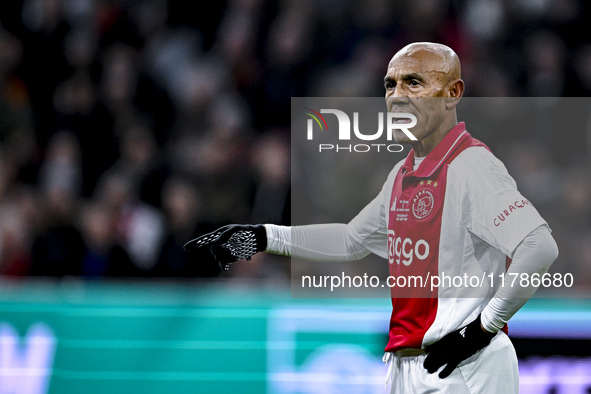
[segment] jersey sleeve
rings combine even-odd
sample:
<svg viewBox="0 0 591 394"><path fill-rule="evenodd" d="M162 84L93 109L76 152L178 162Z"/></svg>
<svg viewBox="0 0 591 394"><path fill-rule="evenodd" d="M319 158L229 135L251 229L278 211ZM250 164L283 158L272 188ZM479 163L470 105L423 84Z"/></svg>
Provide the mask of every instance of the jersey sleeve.
<svg viewBox="0 0 591 394"><path fill-rule="evenodd" d="M349 230L349 235L367 250L383 258L387 258L387 226L384 211L382 190L362 211L352 219L347 226Z"/></svg>
<svg viewBox="0 0 591 394"><path fill-rule="evenodd" d="M527 235L541 225L548 226L530 201L518 191L515 182L506 169L502 162L485 148L481 147L475 147L464 150L454 161L449 170L454 172L453 177L460 180L458 193L461 218L462 222L468 230L512 258L516 248Z"/></svg>
<svg viewBox="0 0 591 394"><path fill-rule="evenodd" d="M287 227L270 224L265 224L267 239L266 252L296 257L311 261L325 262L338 261L353 261L365 257L372 251L382 256L379 226L379 206L379 195L371 202L348 224L337 223L308 225Z"/></svg>

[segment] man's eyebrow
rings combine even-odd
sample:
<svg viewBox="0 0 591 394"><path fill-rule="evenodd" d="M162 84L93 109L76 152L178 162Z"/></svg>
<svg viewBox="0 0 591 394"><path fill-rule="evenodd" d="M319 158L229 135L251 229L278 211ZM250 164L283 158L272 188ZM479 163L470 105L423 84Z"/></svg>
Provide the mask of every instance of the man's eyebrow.
<svg viewBox="0 0 591 394"><path fill-rule="evenodd" d="M415 79L421 82L424 82L424 80L420 74L416 73L412 73L408 74L402 75L401 79L405 81L411 80Z"/></svg>
<svg viewBox="0 0 591 394"><path fill-rule="evenodd" d="M400 77L403 81L407 81L415 79L421 82L425 82L424 78L419 74L417 73L408 73L410 74L405 74ZM390 76L386 75L384 78L384 84L388 82L392 82L396 80Z"/></svg>

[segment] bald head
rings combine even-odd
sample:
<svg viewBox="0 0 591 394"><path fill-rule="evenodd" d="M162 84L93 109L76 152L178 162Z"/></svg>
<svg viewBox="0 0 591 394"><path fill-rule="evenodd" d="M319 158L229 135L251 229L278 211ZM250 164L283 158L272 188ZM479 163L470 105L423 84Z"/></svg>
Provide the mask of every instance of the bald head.
<svg viewBox="0 0 591 394"><path fill-rule="evenodd" d="M395 54L390 63L396 62L402 65L411 63L420 65L418 72L427 73L437 73L444 74L447 81L461 78L461 67L459 59L456 53L450 48L442 44L426 42L419 42L407 45Z"/></svg>

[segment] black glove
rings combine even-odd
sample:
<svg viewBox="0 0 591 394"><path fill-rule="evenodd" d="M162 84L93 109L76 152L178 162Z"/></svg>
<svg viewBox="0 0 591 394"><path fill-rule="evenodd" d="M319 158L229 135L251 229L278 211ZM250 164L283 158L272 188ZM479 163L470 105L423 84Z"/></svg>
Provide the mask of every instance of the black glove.
<svg viewBox="0 0 591 394"><path fill-rule="evenodd" d="M484 332L481 326L481 316L479 315L475 320L464 327L448 334L436 342L426 347L424 351L428 354L424 362L424 366L430 374L435 372L442 366L446 364L448 365L439 373L439 377L443 379L450 375L457 365L477 352L488 345L492 339L497 334Z"/></svg>
<svg viewBox="0 0 591 394"><path fill-rule="evenodd" d="M209 247L210 251L222 270L228 271L231 263L243 259L250 260L252 256L258 252L265 250L267 245L266 231L263 225L238 225L234 224L221 227L214 231L199 237L188 242L184 245L184 249L189 252L193 251L201 247Z"/></svg>

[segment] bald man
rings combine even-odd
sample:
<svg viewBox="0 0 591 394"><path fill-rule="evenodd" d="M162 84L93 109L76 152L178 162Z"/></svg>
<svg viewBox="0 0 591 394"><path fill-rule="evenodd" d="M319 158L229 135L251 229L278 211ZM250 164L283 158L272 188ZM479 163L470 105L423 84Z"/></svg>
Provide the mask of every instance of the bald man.
<svg viewBox="0 0 591 394"><path fill-rule="evenodd" d="M418 157L425 157L447 134L454 127L458 124L456 114L456 107L464 91L464 83L461 79L460 63L456 54L449 48L441 44L425 43L415 43L405 47L395 54L389 63L384 82L386 93L386 101L389 112L404 112L409 109L413 109L413 114L417 116L419 123L414 127L412 133L419 141L410 140L408 136L399 129L394 129L394 137L398 143L410 143L413 148L414 155ZM442 99L425 99L429 97L438 97Z"/></svg>
<svg viewBox="0 0 591 394"><path fill-rule="evenodd" d="M545 274L559 253L547 224L528 200L520 194L504 166L483 143L471 137L464 124L457 121L456 108L464 92L459 58L448 46L432 43L413 43L401 49L389 62L384 82L388 112L402 114L394 119L398 123L407 123L409 112L418 121L411 131L416 141L399 129L393 134L398 143L411 145L412 149L406 158L395 165L377 197L347 224L331 224L288 227L269 224L227 226L187 244L187 249L208 245L222 268L227 269L230 263L262 251L318 261L352 261L373 253L388 259L391 277L412 276L497 278L505 272L508 259L512 259L504 284L499 280L479 286L451 285L417 289L392 288L392 312L384 361L389 364L387 382L391 382L391 393L509 394L519 392L516 352L505 333L507 322L538 289L529 283L523 286L512 286L513 274L531 276Z"/></svg>

